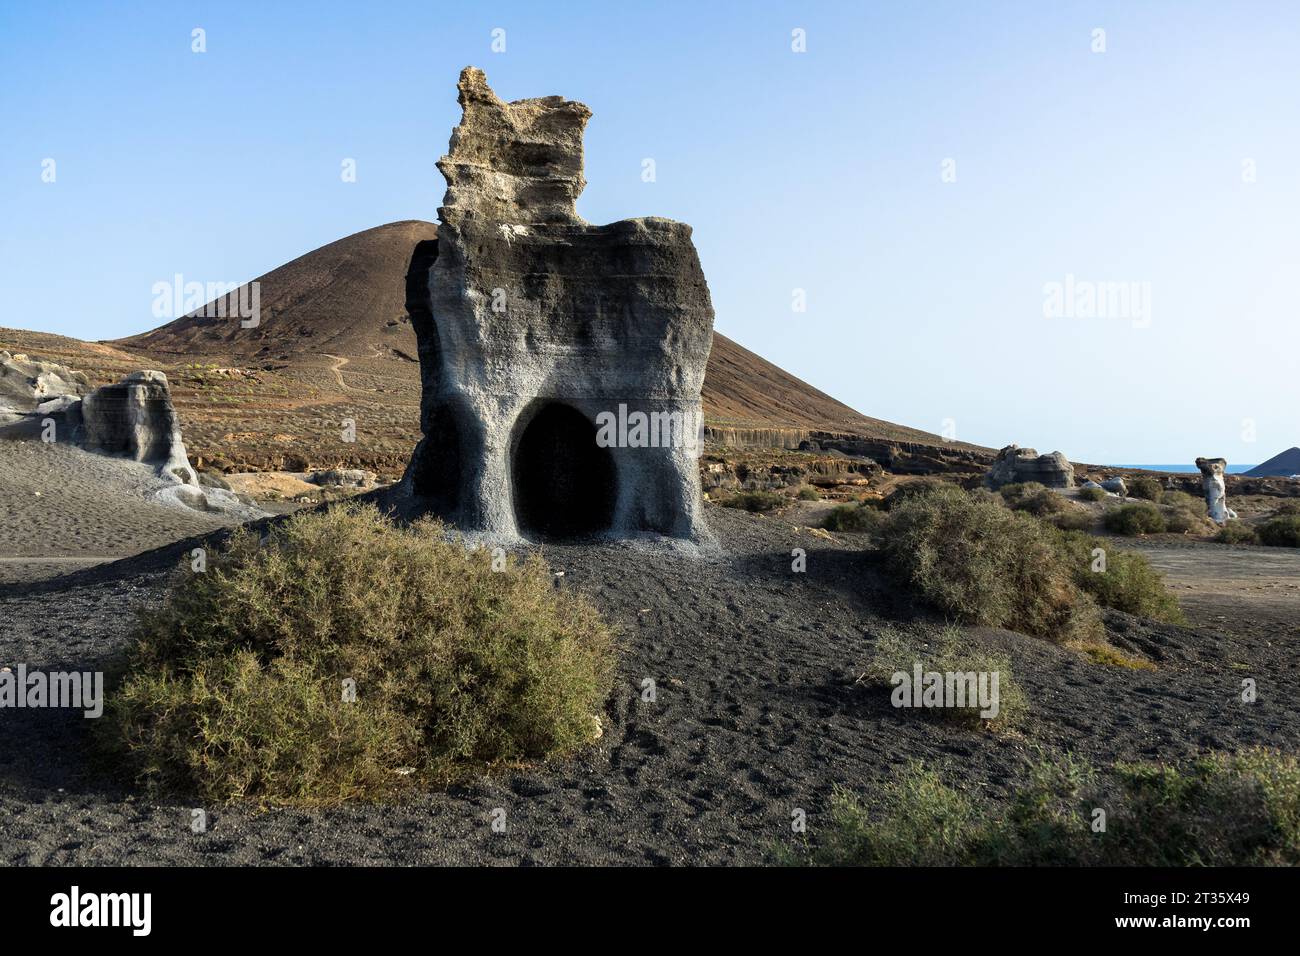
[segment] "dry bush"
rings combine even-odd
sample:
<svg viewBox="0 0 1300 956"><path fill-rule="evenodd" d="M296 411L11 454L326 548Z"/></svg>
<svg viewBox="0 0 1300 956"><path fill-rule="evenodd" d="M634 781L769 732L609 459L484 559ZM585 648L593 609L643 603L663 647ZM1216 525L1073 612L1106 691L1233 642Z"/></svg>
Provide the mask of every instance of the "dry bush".
<svg viewBox="0 0 1300 956"><path fill-rule="evenodd" d="M887 626L877 635L868 661L858 681L880 688L896 686L895 676L901 672L911 681L915 665L920 662L923 673L933 672L976 675L998 673L998 711L996 717L984 718L977 702L970 701L964 706L907 708L908 713L936 718L971 727L1002 729L1020 722L1027 710L1026 695L1014 675L1010 659L1007 655L990 651L963 635L960 628L949 626L927 640L917 635L909 635Z"/></svg>
<svg viewBox="0 0 1300 956"><path fill-rule="evenodd" d="M1107 511L1103 520L1106 530L1119 534L1129 536L1143 534L1164 533L1167 529L1167 523L1164 515L1153 503L1141 502L1121 506Z"/></svg>
<svg viewBox="0 0 1300 956"><path fill-rule="evenodd" d="M1215 539L1221 543L1238 544L1253 544L1258 543L1258 537L1254 528L1244 522L1237 520L1228 520L1220 529Z"/></svg>
<svg viewBox="0 0 1300 956"><path fill-rule="evenodd" d="M1031 517L973 497L949 485L896 502L882 530L882 550L891 571L927 603L963 622L1005 627L1059 642L1100 640L1103 633L1095 604L1078 588L1050 528Z"/></svg>
<svg viewBox="0 0 1300 956"><path fill-rule="evenodd" d="M1154 477L1143 475L1134 478L1126 484L1129 496L1140 498L1156 502L1161 500L1164 490L1160 481Z"/></svg>
<svg viewBox="0 0 1300 956"><path fill-rule="evenodd" d="M1257 527L1257 534L1261 544L1282 547L1300 547L1300 515L1287 515L1270 519Z"/></svg>
<svg viewBox="0 0 1300 956"><path fill-rule="evenodd" d="M862 504L847 504L837 506L829 512L823 522L823 528L836 532L868 532L876 530L882 525L885 519L885 514L877 508Z"/></svg>
<svg viewBox="0 0 1300 956"><path fill-rule="evenodd" d="M1077 532L1060 534L1059 543L1077 584L1101 605L1136 615L1170 623L1185 624L1185 618L1175 598L1166 586L1163 575L1151 566L1145 555L1123 548L1113 547L1105 540Z"/></svg>
<svg viewBox="0 0 1300 956"><path fill-rule="evenodd" d="M779 493L762 490L738 492L716 502L724 507L739 509L754 513L762 513L771 511L784 504L786 499Z"/></svg>
<svg viewBox="0 0 1300 956"><path fill-rule="evenodd" d="M1116 764L1105 777L1088 763L1067 755L1038 760L1007 803L996 803L948 784L941 775L917 761L907 765L865 801L840 788L831 795L831 828L810 852L782 854L784 861L836 866L1064 865L1069 866L1294 866L1300 864L1300 765L1295 757L1260 747L1234 753L1216 753L1176 765L1148 763ZM1094 833L1091 826L1094 807L1108 808L1106 830Z"/></svg>
<svg viewBox="0 0 1300 956"><path fill-rule="evenodd" d="M138 633L105 720L106 742L146 784L215 801L248 798L270 804L322 804L392 795L404 781L444 782L486 765L566 754L594 739L613 674L612 632L586 599L554 589L552 575L537 556L496 570L487 550L468 551L431 520L400 529L371 507L345 503L323 513L299 513L273 528L265 541L241 529L201 573L181 572L161 608L141 613ZM355 681L355 698L348 701L347 680Z"/></svg>

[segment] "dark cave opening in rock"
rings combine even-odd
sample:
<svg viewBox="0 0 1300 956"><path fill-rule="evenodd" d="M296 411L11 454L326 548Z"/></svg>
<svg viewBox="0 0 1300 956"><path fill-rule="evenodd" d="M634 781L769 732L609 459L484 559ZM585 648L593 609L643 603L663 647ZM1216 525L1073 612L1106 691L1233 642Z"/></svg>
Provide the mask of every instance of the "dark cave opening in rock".
<svg viewBox="0 0 1300 956"><path fill-rule="evenodd" d="M431 416L425 427L426 436L423 443L433 449L417 456L417 466L412 476L414 494L426 499L428 509L442 518L454 519L460 504L464 455L465 430L460 423L455 409L449 405L441 405Z"/></svg>
<svg viewBox="0 0 1300 956"><path fill-rule="evenodd" d="M616 497L616 470L610 450L597 445L595 425L573 407L550 402L533 415L516 441L512 464L512 479L516 517L521 531L530 536L553 540L584 538L606 531L611 527Z"/></svg>

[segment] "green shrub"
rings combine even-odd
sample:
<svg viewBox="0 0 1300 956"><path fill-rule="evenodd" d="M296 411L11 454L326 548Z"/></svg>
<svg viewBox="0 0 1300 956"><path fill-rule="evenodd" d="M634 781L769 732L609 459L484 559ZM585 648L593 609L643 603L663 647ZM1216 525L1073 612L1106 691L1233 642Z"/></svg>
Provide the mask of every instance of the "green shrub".
<svg viewBox="0 0 1300 956"><path fill-rule="evenodd" d="M1180 625L1187 622L1175 597L1169 592L1162 574L1152 567L1144 555L1124 548L1113 547L1105 540L1086 534L1068 532L1060 535L1059 543L1077 585L1089 594L1101 605L1139 616Z"/></svg>
<svg viewBox="0 0 1300 956"><path fill-rule="evenodd" d="M1235 753L1213 754L1176 766L1147 763L1115 765L1107 783L1089 763L1069 757L1040 760L1009 802L1000 805L949 786L940 775L917 761L905 766L868 803L839 788L831 796L830 827L804 861L817 865L914 866L918 865L1291 866L1300 864L1300 766L1295 757L1259 748ZM1093 833L1091 825L1095 807L1107 809L1106 829Z"/></svg>
<svg viewBox="0 0 1300 956"><path fill-rule="evenodd" d="M899 504L919 495L927 494L938 489L957 488L957 485L934 478L927 477L901 484L890 492L883 500L883 506L885 510L891 510Z"/></svg>
<svg viewBox="0 0 1300 956"><path fill-rule="evenodd" d="M1086 531L1091 530L1095 522L1094 516L1086 510L1075 508L1074 508L1051 515L1047 520L1058 529L1073 531Z"/></svg>
<svg viewBox="0 0 1300 956"><path fill-rule="evenodd" d="M1116 766L1123 803L1113 831L1115 846L1106 845L1103 859L1121 865L1192 866L1300 865L1300 764L1296 757L1261 748L1253 748L1237 753L1215 753L1180 766L1141 763Z"/></svg>
<svg viewBox="0 0 1300 956"><path fill-rule="evenodd" d="M910 637L889 626L878 635L859 681L880 688L897 687L896 674L903 673L909 682L913 679L914 667L919 662L924 673L991 675L997 673L997 715L989 718L983 717L978 702L970 701L964 706L898 708L909 714L932 717L972 727L1004 727L1018 723L1028 708L1024 692L1015 678L1009 657L989 651L963 635L959 628L949 626L928 642L917 636Z"/></svg>
<svg viewBox="0 0 1300 956"><path fill-rule="evenodd" d="M1070 503L1060 495L1046 488L1018 497L1011 506L1017 510L1024 511L1037 517L1046 517L1067 511L1072 507Z"/></svg>
<svg viewBox="0 0 1300 956"><path fill-rule="evenodd" d="M757 490L736 493L718 502L724 507L740 509L753 513L758 513L771 511L783 504L786 500L781 494L770 491Z"/></svg>
<svg viewBox="0 0 1300 956"><path fill-rule="evenodd" d="M1025 482L1021 483L1010 483L999 487L998 492L1009 505L1014 505L1026 498L1047 490L1045 486L1038 482Z"/></svg>
<svg viewBox="0 0 1300 956"><path fill-rule="evenodd" d="M821 500L821 494L815 487L806 485L800 488L797 494L798 500L811 501Z"/></svg>
<svg viewBox="0 0 1300 956"><path fill-rule="evenodd" d="M1270 519L1258 527L1257 532L1259 541L1265 545L1285 547L1300 547L1300 515L1286 515Z"/></svg>
<svg viewBox="0 0 1300 956"><path fill-rule="evenodd" d="M1172 490L1164 492L1159 503L1172 509L1186 511L1204 518L1208 513L1208 509L1204 499L1181 491Z"/></svg>
<svg viewBox="0 0 1300 956"><path fill-rule="evenodd" d="M1145 499L1155 502L1161 500L1163 492L1163 487L1160 481L1154 477L1143 475L1134 478L1126 483L1129 496Z"/></svg>
<svg viewBox="0 0 1300 956"><path fill-rule="evenodd" d="M866 532L878 529L885 519L884 514L876 508L860 504L847 504L835 506L824 519L823 526L826 530L837 532Z"/></svg>
<svg viewBox="0 0 1300 956"><path fill-rule="evenodd" d="M1084 501L1093 502L1097 502L1105 500L1108 496L1107 492L1103 489L1099 487L1084 487L1079 490L1078 497Z"/></svg>
<svg viewBox="0 0 1300 956"><path fill-rule="evenodd" d="M1240 520L1228 520L1220 529L1215 539L1219 542L1233 544L1251 544L1258 543L1258 537L1254 528Z"/></svg>
<svg viewBox="0 0 1300 956"><path fill-rule="evenodd" d="M445 539L441 526L429 520L399 529L371 506L344 504L323 513L299 513L274 527L263 544L250 531L236 530L225 550L211 555L206 573L181 573L160 609L141 612L137 636L105 717L104 741L150 788L191 792L211 802L247 798L267 804L328 804L355 798L384 798L414 779L442 783L489 764L564 755L592 740L613 677L612 633L585 598L555 590L551 573L537 556L495 570L490 552ZM348 701L347 680L355 681L354 700Z"/></svg>
<svg viewBox="0 0 1300 956"><path fill-rule="evenodd" d="M890 571L921 599L961 622L1005 627L1057 641L1098 639L1102 632L1095 604L1078 588L1053 537L1056 532L1030 517L970 496L950 485L896 503L882 529L882 551Z"/></svg>
<svg viewBox="0 0 1300 956"><path fill-rule="evenodd" d="M972 857L972 846L985 823L979 818L983 808L963 792L946 785L940 776L916 762L884 784L875 800L866 805L848 790L838 788L832 793L830 812L831 827L806 861L813 865L836 866L939 866L963 864Z"/></svg>
<svg viewBox="0 0 1300 956"><path fill-rule="evenodd" d="M1106 512L1103 521L1105 528L1114 533L1129 536L1143 534L1161 533L1167 530L1166 518L1155 505L1143 502L1124 505Z"/></svg>
<svg viewBox="0 0 1300 956"><path fill-rule="evenodd" d="M1182 508L1173 508L1164 510L1167 531L1175 533L1206 533L1210 528L1207 517L1194 511Z"/></svg>
<svg viewBox="0 0 1300 956"><path fill-rule="evenodd" d="M974 500L984 502L990 502L1005 507L1007 503L1003 496L999 493L982 486L967 490L967 494Z"/></svg>

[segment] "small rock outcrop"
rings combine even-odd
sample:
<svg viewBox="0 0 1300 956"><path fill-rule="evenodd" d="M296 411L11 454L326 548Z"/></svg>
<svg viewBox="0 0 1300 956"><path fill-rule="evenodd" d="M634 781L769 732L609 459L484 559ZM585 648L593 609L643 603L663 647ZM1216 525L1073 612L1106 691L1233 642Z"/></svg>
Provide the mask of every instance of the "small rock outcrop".
<svg viewBox="0 0 1300 956"><path fill-rule="evenodd" d="M1072 488L1075 484L1073 467L1064 454L1058 451L1040 456L1033 448L1020 448L1013 444L1001 449L985 477L985 486L995 490L1007 484L1029 482L1037 482L1051 488Z"/></svg>
<svg viewBox="0 0 1300 956"><path fill-rule="evenodd" d="M186 485L199 485L198 478L189 462L166 376L163 372L147 370L130 373L122 382L97 388L81 401L79 409L68 411L80 443L86 450L112 455L122 455L137 461L157 464L160 475Z"/></svg>
<svg viewBox="0 0 1300 956"><path fill-rule="evenodd" d="M1202 482L1207 505L1208 518L1221 525L1228 520L1237 518L1236 512L1226 506L1226 488L1224 476L1227 463L1223 458L1208 459L1204 458L1196 458L1195 463L1202 476Z"/></svg>
<svg viewBox="0 0 1300 956"><path fill-rule="evenodd" d="M689 226L663 218L642 218L595 226L578 217L574 204L583 188L583 134L591 112L585 105L555 96L504 103L490 88L482 71L467 67L459 79L459 101L464 113L438 166L447 181L437 239L418 244L407 281L409 313L419 341L422 382L421 426L424 434L406 474L407 487L425 506L465 528L503 539L633 535L645 532L695 539L706 537L697 469L702 423L701 390L712 337L713 309Z"/></svg>
<svg viewBox="0 0 1300 956"><path fill-rule="evenodd" d="M345 469L335 468L311 473L306 479L309 483L323 487L338 487L362 489L369 489L377 486L377 473L359 469Z"/></svg>
<svg viewBox="0 0 1300 956"><path fill-rule="evenodd" d="M1128 491L1127 486L1122 476L1113 476L1102 481L1099 485L1105 490L1123 497L1127 497Z"/></svg>

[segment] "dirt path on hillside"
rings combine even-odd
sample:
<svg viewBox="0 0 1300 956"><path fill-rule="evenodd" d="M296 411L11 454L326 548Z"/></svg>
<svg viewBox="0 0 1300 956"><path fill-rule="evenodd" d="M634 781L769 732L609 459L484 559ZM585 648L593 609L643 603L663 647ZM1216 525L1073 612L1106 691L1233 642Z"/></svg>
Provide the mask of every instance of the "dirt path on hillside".
<svg viewBox="0 0 1300 956"><path fill-rule="evenodd" d="M354 390L346 383L341 373L342 367L348 364L351 359L326 353L319 353L326 357L332 359L333 363L330 367L330 371L333 375L341 389L348 391Z"/></svg>

